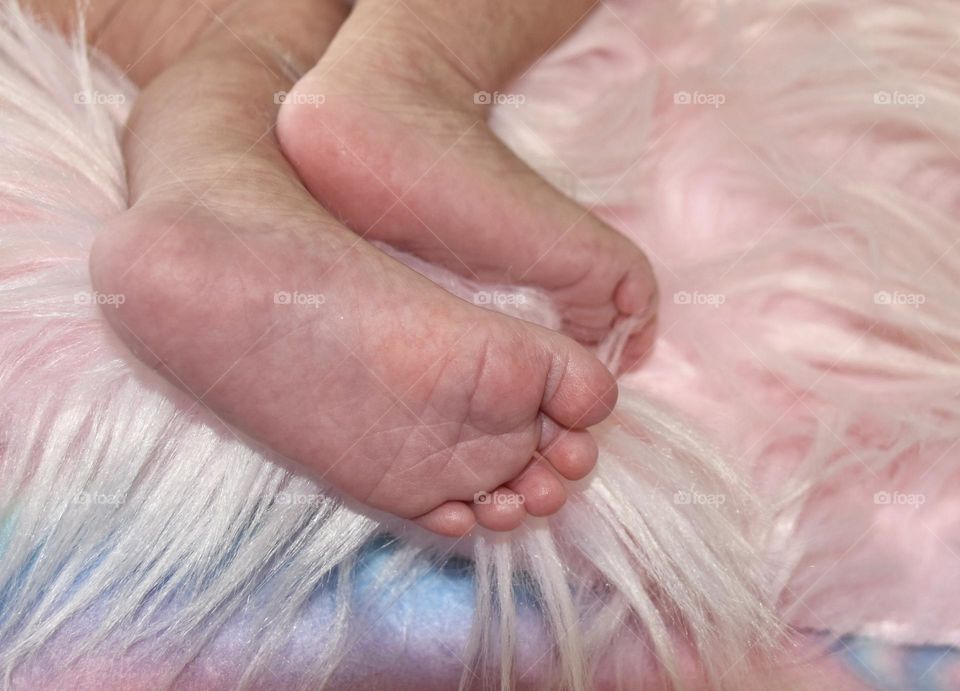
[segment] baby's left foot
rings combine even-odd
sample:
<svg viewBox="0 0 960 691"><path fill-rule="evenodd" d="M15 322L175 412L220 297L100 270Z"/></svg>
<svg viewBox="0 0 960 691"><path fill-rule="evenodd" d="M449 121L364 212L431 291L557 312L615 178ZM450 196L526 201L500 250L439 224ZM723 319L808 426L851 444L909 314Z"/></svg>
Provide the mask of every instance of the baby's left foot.
<svg viewBox="0 0 960 691"><path fill-rule="evenodd" d="M317 65L296 85L279 112L278 135L284 152L315 197L356 232L368 239L382 240L474 278L534 285L549 291L561 309L565 332L587 345L598 344L622 319L635 318L638 325L625 350L623 364L627 367L642 358L650 347L656 311L656 284L646 256L627 239L558 192L500 142L485 124L487 100L467 68L403 2L384 13L365 10L371 4L360 2Z"/></svg>
<svg viewBox="0 0 960 691"><path fill-rule="evenodd" d="M98 293L125 296L106 316L119 335L140 358L197 398L197 402L348 497L445 535L462 536L478 523L492 530L513 530L529 515L546 516L558 511L567 496L563 481L586 477L596 461L597 447L586 428L605 419L616 400L616 384L602 363L564 335L465 303L367 244L332 220L303 187L270 133L276 116L273 94L288 86L273 48L275 39L297 32L318 49L341 21L341 0L288 0L279 8L238 6L232 26L216 27L207 39L143 90L132 117L125 149L132 207L100 231L90 253L91 282ZM204 98L183 99L187 90Z"/></svg>

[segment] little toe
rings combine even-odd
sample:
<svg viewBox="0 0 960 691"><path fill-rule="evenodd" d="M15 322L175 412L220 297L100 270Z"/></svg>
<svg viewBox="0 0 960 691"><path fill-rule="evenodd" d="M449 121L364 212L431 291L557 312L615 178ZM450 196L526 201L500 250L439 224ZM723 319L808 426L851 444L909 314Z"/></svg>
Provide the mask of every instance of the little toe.
<svg viewBox="0 0 960 691"><path fill-rule="evenodd" d="M477 523L483 527L493 531L502 532L510 531L520 526L527 514L524 505L523 497L507 487L502 487L490 493L484 492L479 493L473 506Z"/></svg>
<svg viewBox="0 0 960 691"><path fill-rule="evenodd" d="M523 474L513 481L508 483L508 487L523 497L523 507L529 515L541 517L551 515L560 509L566 501L567 494L564 486L557 474L544 461L534 461Z"/></svg>
<svg viewBox="0 0 960 691"><path fill-rule="evenodd" d="M427 513L414 519L415 523L427 530L448 537L461 537L469 533L477 523L477 518L469 505L463 502L455 501L448 501Z"/></svg>

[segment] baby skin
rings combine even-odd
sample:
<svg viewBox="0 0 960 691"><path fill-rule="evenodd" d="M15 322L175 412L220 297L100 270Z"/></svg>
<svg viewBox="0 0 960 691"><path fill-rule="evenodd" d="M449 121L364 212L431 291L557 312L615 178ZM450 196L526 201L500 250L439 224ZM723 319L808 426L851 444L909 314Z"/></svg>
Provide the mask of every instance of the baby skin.
<svg viewBox="0 0 960 691"><path fill-rule="evenodd" d="M496 138L485 122L486 110L502 89L572 30L597 4L596 0L360 0L315 67L298 83L280 110L277 132L282 149L314 196L355 232L403 248L473 278L534 285L548 290L561 310L564 331L586 345L597 345L621 319L652 321L655 284L645 256L636 246L552 187ZM623 360L629 368L649 350L653 329L638 328L627 344Z"/></svg>
<svg viewBox="0 0 960 691"><path fill-rule="evenodd" d="M565 481L582 479L594 468L598 449L587 428L607 418L618 396L614 378L587 348L623 318L646 317L648 326L629 340L627 358L640 358L650 342L655 286L642 253L550 188L490 136L472 102L461 108L462 75L411 71L407 83L415 92L424 78L439 90L416 108L409 92L392 93L372 82L380 63L361 54L360 21L376 8L361 1L348 20L340 2L295 0L279 4L249 0L223 6L190 44L137 66L145 87L134 109L125 146L132 208L100 232L91 252L91 276L97 292L125 295L123 305L105 312L115 330L138 357L191 394L213 414L281 455L304 472L368 507L415 521L426 529L448 536L463 536L477 524L494 531L512 530L528 516L547 516L558 510L566 499ZM488 311L454 297L367 243L365 237L387 241L472 276L533 284L551 291L564 313L566 335ZM494 39L493 54L527 36L534 27L520 23L515 37ZM317 65L295 89L289 65ZM398 42L413 51L436 50L420 37ZM516 71L506 67L477 83L492 86ZM323 93L324 106L305 111L306 95ZM378 50L389 49L387 36L371 40ZM513 65L529 63L531 55L513 55Z"/></svg>

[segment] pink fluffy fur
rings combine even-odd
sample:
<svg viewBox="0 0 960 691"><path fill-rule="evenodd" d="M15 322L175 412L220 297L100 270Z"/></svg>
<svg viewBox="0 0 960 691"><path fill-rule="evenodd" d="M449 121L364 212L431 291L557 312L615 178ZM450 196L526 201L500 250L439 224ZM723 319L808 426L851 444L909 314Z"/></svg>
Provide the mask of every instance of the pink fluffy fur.
<svg viewBox="0 0 960 691"><path fill-rule="evenodd" d="M771 666L783 627L871 634L893 642L960 644L957 579L960 412L960 242L954 229L960 195L960 49L953 50L960 9L949 2L742 0L721 5L701 0L664 4L611 0L513 88L526 102L494 112L496 131L551 180L636 240L654 260L663 296L658 349L642 369L626 378L618 415L600 429L600 470L559 515L506 537L479 536L464 550L476 562L478 614L462 657L493 686L524 686L513 581L522 574L538 585L550 655L536 669L537 684L561 688L638 687L637 673L650 674L649 689L691 678L718 688L768 688L759 671ZM257 686L314 585L336 567L348 575L361 545L385 526L402 536L397 566L422 568L451 545L323 494L314 505L282 509L262 502L278 492L322 492L234 440L220 437L126 354L90 301L85 256L97 227L126 204L118 137L134 92L108 65L89 66L86 54L43 32L9 5L0 10L0 168L0 183L0 398L0 588L11 616L0 616L0 669L7 684L61 686L65 680L38 662L75 619L97 605L97 619L63 670L153 636L166 655L147 686L171 686L270 572L277 580L256 614L262 636L241 652L237 683ZM335 674L339 652L333 644L304 676L314 688ZM176 586L189 586L195 597L167 619L158 604ZM478 288L407 257L407 261L456 293ZM531 292L523 315L550 324L551 306ZM76 504L77 493L123 494L121 504ZM75 102L78 92L124 95L94 106ZM348 576L342 576L343 631L353 610ZM96 562L97 574L80 589L72 584Z"/></svg>
<svg viewBox="0 0 960 691"><path fill-rule="evenodd" d="M782 613L795 626L872 634L891 641L959 644L957 579L960 412L960 312L956 218L960 205L960 133L956 129L960 58L951 29L960 13L952 2L731 2L722 10L708 3L686 2L673 7L611 2L518 89L545 109L497 113L503 137L654 256L664 298L660 341L652 361L624 383L681 409L750 474L773 523L770 550ZM533 129L521 123L549 123L557 103L576 103L574 121Z"/></svg>

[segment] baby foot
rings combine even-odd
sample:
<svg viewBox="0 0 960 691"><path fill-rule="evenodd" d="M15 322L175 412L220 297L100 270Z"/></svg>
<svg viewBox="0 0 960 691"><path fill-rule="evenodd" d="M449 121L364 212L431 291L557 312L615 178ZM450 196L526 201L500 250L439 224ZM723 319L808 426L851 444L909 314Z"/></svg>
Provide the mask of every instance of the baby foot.
<svg viewBox="0 0 960 691"><path fill-rule="evenodd" d="M169 371L175 380L223 417L350 496L377 509L421 521L435 532L459 534L472 528L471 503L480 496L475 515L487 528L512 529L526 514L552 514L563 502L563 488L557 478L580 479L592 469L597 450L585 428L605 418L614 403L616 386L597 359L563 336L465 304L363 243L352 246L308 196L297 199L295 181L286 189L278 188L271 207L249 206L243 200L255 192L238 183L233 201L210 212L188 211L190 199L172 199L135 208L99 235L91 263L96 291L126 296L122 305L107 315L134 352L149 365Z"/></svg>
<svg viewBox="0 0 960 691"><path fill-rule="evenodd" d="M358 238L331 218L301 185L268 132L274 114L268 106L236 110L241 99L271 105L274 92L283 88L263 68L271 53L253 54L249 34L243 46L229 37L169 69L140 96L126 150L134 206L98 235L91 254L91 277L98 293L124 295L123 304L105 311L113 327L138 357L170 378L227 421L287 457L310 474L370 507L420 522L427 529L446 535L463 535L477 523L494 530L512 530L527 516L556 512L566 496L562 481L583 478L594 466L598 449L586 428L606 418L616 400L616 383L600 362L568 337L464 303ZM205 98L182 100L184 85ZM181 108L164 107L175 99Z"/></svg>
<svg viewBox="0 0 960 691"><path fill-rule="evenodd" d="M649 350L655 317L655 282L647 258L633 244L553 188L504 146L485 125L484 105L475 103L478 89L456 57L428 31L403 2L380 14L356 8L319 62L295 87L280 110L277 133L283 150L315 197L364 238L382 240L473 278L537 285L550 291L561 309L565 332L587 345L597 344L617 322L633 316L639 325L624 353L625 364L633 364Z"/></svg>

